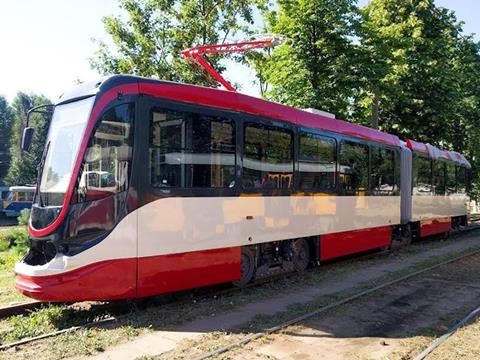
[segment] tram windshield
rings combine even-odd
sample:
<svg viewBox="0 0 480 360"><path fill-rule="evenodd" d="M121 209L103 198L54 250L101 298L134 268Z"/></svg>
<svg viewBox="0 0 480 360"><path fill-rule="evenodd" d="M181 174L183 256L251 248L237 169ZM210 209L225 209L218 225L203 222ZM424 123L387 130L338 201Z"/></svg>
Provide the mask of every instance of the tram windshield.
<svg viewBox="0 0 480 360"><path fill-rule="evenodd" d="M56 107L52 118L46 144L44 162L40 180L38 201L40 206L62 206L66 192L72 176L73 169L87 125L89 117L95 98L93 97L62 105Z"/></svg>

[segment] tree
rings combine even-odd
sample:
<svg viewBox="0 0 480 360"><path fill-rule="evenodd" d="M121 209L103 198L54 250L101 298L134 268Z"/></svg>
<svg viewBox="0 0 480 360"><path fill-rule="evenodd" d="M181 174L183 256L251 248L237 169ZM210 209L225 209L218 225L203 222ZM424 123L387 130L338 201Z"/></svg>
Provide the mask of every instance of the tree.
<svg viewBox="0 0 480 360"><path fill-rule="evenodd" d="M479 44L470 36L462 35L462 25L452 11L436 6L433 0L372 0L361 12L363 19L361 31L361 43L370 62L363 62L365 78L355 100L356 107L355 112L357 118L366 118L371 114L373 95L379 99L379 125L381 129L398 135L402 138L409 138L465 153L470 157L476 175L479 163L478 136L480 136L478 114L480 95L480 81L477 76L480 68ZM478 183L478 174L474 179Z"/></svg>
<svg viewBox="0 0 480 360"><path fill-rule="evenodd" d="M6 182L11 185L36 183L37 175L37 167L40 161L45 144L50 119L41 114L32 114L29 125L35 129L31 148L29 152L22 152L20 148L23 131L26 126L27 115L27 111L34 106L51 103L46 97L33 94L29 95L19 92L13 102L13 122L11 132L11 164L6 178Z"/></svg>
<svg viewBox="0 0 480 360"><path fill-rule="evenodd" d="M456 62L456 66L459 70L459 81L461 84L462 94L459 104L459 115L460 121L455 122L450 131L447 132L448 140L452 143L452 148L465 154L472 164L473 180L473 187L471 194L474 198L478 199L480 192L480 148L478 145L480 137L480 119L478 115L480 107L480 75L480 43L474 41L471 36L467 36L460 39L459 46L459 53Z"/></svg>
<svg viewBox="0 0 480 360"><path fill-rule="evenodd" d="M462 27L457 21L453 12L446 9L436 7L432 0L372 0L362 11L364 19L363 26L363 44L371 60L371 66L366 72L366 85L359 93L359 107L364 109L363 117L371 110L372 94L377 94L380 104L379 109L380 125L382 129L399 135L405 138L414 138L420 141L433 142L439 145L445 145L445 128L461 121L458 112L461 97L462 87L459 82L458 53L458 35Z"/></svg>
<svg viewBox="0 0 480 360"><path fill-rule="evenodd" d="M113 49L103 42L99 42L99 47L94 57L90 61L93 68L106 75L111 74L126 73L175 81L180 81L201 84L206 84L205 80L182 58L181 51L192 46L225 42L228 38L246 30L249 24L253 22L252 12L256 4L261 4L256 0L120 0L120 6L128 15L128 21L124 22L118 17L107 17L103 19L106 31L113 43ZM217 69L222 70L218 56L212 56L208 58Z"/></svg>
<svg viewBox="0 0 480 360"><path fill-rule="evenodd" d="M286 104L302 108L312 107L332 112L342 118L350 118L351 100L358 86L357 61L360 49L354 42L358 26L358 15L354 0L278 0L278 8L266 14L268 32L285 35L287 39L282 45L274 49L271 54L255 61L257 72L261 75L259 81L268 83L269 89L264 95L268 98Z"/></svg>
<svg viewBox="0 0 480 360"><path fill-rule="evenodd" d="M12 110L7 102L5 98L0 96L0 184L2 184L5 177L7 173L10 163L10 136L12 120Z"/></svg>

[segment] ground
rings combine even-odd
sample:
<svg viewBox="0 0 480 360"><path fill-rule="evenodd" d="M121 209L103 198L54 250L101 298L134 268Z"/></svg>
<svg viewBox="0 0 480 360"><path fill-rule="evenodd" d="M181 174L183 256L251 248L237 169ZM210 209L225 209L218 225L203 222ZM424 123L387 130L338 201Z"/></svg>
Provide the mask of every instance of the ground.
<svg viewBox="0 0 480 360"><path fill-rule="evenodd" d="M447 329L473 309L479 306L480 290L480 255L477 255L395 285L345 305L285 329L280 334L272 334L266 339L259 340L229 354L233 358L307 359L406 359L419 353L421 348L429 344L432 339L444 333Z"/></svg>
<svg viewBox="0 0 480 360"><path fill-rule="evenodd" d="M71 358L108 359L155 358L164 359L193 357L330 303L365 288L396 278L455 256L480 248L480 232L473 232L445 240L433 239L417 243L391 254L365 258L354 258L328 263L303 274L277 279L269 283L244 290L197 297L183 297L179 300L154 306L136 302L129 312L112 310L111 305L91 304L89 311L68 308L64 306L50 307L27 316L0 321L0 335L3 343L75 325L85 320L110 314L118 315L118 321L106 326L100 326L14 348L0 353L0 359L54 359ZM220 356L218 358L284 359L342 358L372 359L408 359L417 354L435 338L475 306L480 294L480 256L476 256L378 292L316 317L294 325L277 334L272 334ZM459 358L463 352L474 358L480 349L475 348L475 336L480 336L478 323L465 328L465 336L455 341L456 335L447 341L438 354L434 352L431 356L436 359ZM449 342L465 344L466 348L460 350Z"/></svg>

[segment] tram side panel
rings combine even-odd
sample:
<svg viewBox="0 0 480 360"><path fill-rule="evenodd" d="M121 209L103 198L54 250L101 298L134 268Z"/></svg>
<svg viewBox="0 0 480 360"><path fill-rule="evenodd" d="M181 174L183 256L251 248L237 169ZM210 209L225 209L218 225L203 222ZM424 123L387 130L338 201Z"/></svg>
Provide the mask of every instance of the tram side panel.
<svg viewBox="0 0 480 360"><path fill-rule="evenodd" d="M16 288L27 296L40 300L56 301L109 300L133 298L137 296L137 284L136 280L137 266L137 212L132 212L122 219L112 231L99 243L80 253L73 256L63 256L59 254L47 264L36 266L30 266L24 262L17 263L15 270L17 274Z"/></svg>
<svg viewBox="0 0 480 360"><path fill-rule="evenodd" d="M431 195L412 195L412 221L420 223L420 237L424 237L447 232L451 230L452 222L452 218L455 217L466 216L467 212L467 204L468 199L465 194L439 195L429 194Z"/></svg>
<svg viewBox="0 0 480 360"><path fill-rule="evenodd" d="M240 276L240 248L244 246L320 235L321 259L331 258L390 245L391 238L390 226L400 224L400 196L394 196L241 196L237 197L174 197L158 199L138 209L138 295L142 296L237 280Z"/></svg>

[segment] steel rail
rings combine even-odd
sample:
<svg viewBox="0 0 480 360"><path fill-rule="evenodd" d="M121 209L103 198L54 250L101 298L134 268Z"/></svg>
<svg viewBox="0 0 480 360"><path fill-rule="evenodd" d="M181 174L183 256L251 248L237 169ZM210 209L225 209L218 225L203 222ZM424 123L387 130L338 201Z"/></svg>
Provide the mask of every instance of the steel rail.
<svg viewBox="0 0 480 360"><path fill-rule="evenodd" d="M468 323L477 318L480 317L480 306L473 310L441 336L433 341L427 348L414 358L414 360L423 360L432 352L442 344L452 335L461 328Z"/></svg>
<svg viewBox="0 0 480 360"><path fill-rule="evenodd" d="M477 249L472 252L443 261L439 263L417 271L394 280L373 287L362 291L335 302L282 323L253 334L248 335L241 339L212 351L203 354L193 359L196 360L204 360L227 352L235 348L240 347L250 342L279 331L287 327L323 313L327 311L373 293L387 287L401 282L427 272L460 260L480 253L480 249Z"/></svg>
<svg viewBox="0 0 480 360"><path fill-rule="evenodd" d="M48 304L48 302L38 301L32 301L30 302L25 302L6 306L0 307L0 319L3 319L13 315L23 314L27 312L28 311L36 310L47 304Z"/></svg>
<svg viewBox="0 0 480 360"><path fill-rule="evenodd" d="M91 322L83 325L75 326L68 328L49 333L40 335L35 337L22 339L11 343L5 344L0 346L0 351L6 350L10 348L28 343L35 341L56 336L66 333L72 332L101 324L112 322L118 319L114 317L109 317L100 320Z"/></svg>

